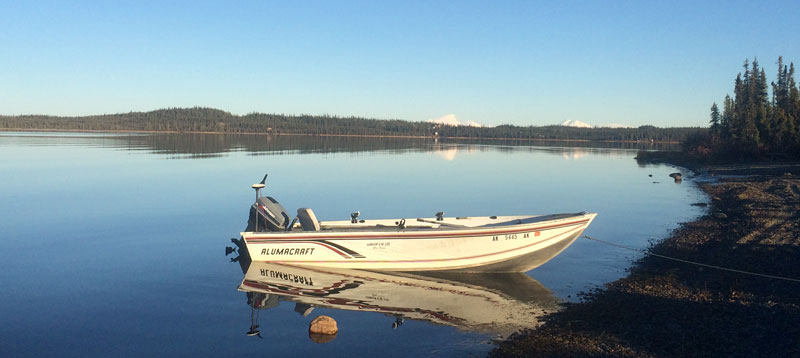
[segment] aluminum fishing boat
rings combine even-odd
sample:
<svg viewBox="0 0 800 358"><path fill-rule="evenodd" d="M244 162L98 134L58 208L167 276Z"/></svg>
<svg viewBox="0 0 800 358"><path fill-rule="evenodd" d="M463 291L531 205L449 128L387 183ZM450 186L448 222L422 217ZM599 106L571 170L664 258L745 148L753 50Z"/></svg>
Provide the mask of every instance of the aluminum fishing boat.
<svg viewBox="0 0 800 358"><path fill-rule="evenodd" d="M363 220L357 212L351 214L351 219L342 221L319 221L311 209L301 207L294 218L272 197L260 195L266 180L266 175L260 183L252 185L256 192L256 202L251 206L248 227L241 237L253 261L270 262L283 264L336 268L395 271L525 272L539 266L556 256L577 239L597 215L583 212L567 214L471 217L445 217L442 211L428 218Z"/></svg>

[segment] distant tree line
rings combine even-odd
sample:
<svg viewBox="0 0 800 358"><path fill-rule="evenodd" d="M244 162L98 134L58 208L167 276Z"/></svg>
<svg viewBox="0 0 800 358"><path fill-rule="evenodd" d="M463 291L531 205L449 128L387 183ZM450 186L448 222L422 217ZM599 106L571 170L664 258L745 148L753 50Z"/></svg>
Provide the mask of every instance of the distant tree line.
<svg viewBox="0 0 800 358"><path fill-rule="evenodd" d="M252 113L240 116L212 108L193 107L160 109L155 111L73 117L63 117L40 115L0 116L0 128L12 129L83 130L108 131L148 131L282 134L386 136L404 136L487 139L494 138L507 139L568 140L646 142L682 142L690 136L707 133L708 128L660 128L648 125L635 128L580 128L560 126L525 126L503 125L491 127L450 126L425 122L416 122L400 120L382 120L354 117L348 117Z"/></svg>
<svg viewBox="0 0 800 358"><path fill-rule="evenodd" d="M710 132L706 138L692 137L689 141L691 150L700 154L732 158L749 158L771 156L795 158L800 157L800 90L794 79L795 71L793 64L785 65L781 56L777 62L777 81L768 84L764 69L759 66L757 59L744 61L744 71L738 74L734 82L733 99L729 94L725 97L721 111L715 102L711 107ZM767 92L771 86L771 97Z"/></svg>

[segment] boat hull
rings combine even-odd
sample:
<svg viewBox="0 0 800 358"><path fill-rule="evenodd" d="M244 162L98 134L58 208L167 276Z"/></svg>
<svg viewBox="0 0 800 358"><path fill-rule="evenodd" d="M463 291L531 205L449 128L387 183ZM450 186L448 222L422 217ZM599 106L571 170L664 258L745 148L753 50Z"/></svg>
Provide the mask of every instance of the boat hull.
<svg viewBox="0 0 800 358"><path fill-rule="evenodd" d="M554 220L532 220L528 222L520 220L521 224L492 225L464 228L413 229L407 228L385 228L376 231L352 230L295 231L285 232L243 232L242 236L252 260L285 264L337 268L394 271L450 271L473 272L524 272L544 264L564 250L582 234L597 214L558 215Z"/></svg>

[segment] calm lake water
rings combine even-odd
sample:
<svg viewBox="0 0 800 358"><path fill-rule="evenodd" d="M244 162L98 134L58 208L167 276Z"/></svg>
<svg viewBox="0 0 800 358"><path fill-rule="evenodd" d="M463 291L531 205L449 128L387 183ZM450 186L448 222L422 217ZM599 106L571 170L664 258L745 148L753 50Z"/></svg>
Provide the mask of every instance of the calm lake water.
<svg viewBox="0 0 800 358"><path fill-rule="evenodd" d="M431 216L441 210L448 216L484 216L588 211L600 214L584 234L641 249L702 212L690 204L706 200L689 180L676 185L667 174L679 170L668 166L639 166L635 160L636 148L530 146L523 143L448 143L420 140L202 135L126 135L0 132L0 312L0 356L203 356L266 355L483 356L492 348L491 340L556 309L559 301L578 299L576 294L622 277L636 254L581 238L554 260L526 274L432 277L361 273L338 275L315 272L288 272L286 268L232 262L225 249L246 225L249 206L255 197L250 185L269 173L265 193L278 199L290 213L299 207L311 207L320 220L345 220L358 209L364 219ZM349 288L329 297L298 293L279 296L269 292L270 280L338 282ZM307 334L309 320L322 314L336 318L340 332L328 343L313 342ZM261 337L246 334L257 319ZM252 284L240 288L248 268Z"/></svg>

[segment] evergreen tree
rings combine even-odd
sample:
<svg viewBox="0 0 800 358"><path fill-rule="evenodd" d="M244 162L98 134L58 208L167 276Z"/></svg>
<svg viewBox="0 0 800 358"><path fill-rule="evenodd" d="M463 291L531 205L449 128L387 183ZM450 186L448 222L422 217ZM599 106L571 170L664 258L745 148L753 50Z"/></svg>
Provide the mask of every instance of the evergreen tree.
<svg viewBox="0 0 800 358"><path fill-rule="evenodd" d="M786 123L786 132L789 137L787 143L796 154L800 154L800 88L796 85L794 77L795 70L792 62L790 64L786 79L787 97L785 110L787 118Z"/></svg>
<svg viewBox="0 0 800 358"><path fill-rule="evenodd" d="M730 126L733 121L734 113L734 105L733 101L729 95L726 95L723 105L723 111L720 126L721 136L720 134L721 139L728 141L730 140L730 132L731 134Z"/></svg>
<svg viewBox="0 0 800 358"><path fill-rule="evenodd" d="M791 144L792 134L793 129L790 129L789 118L787 114L789 107L788 73L787 68L783 63L782 57L779 57L777 62L778 66L778 70L777 83L772 82L773 98L771 107L771 127L772 131L771 140L771 149L777 151L784 151L788 149Z"/></svg>
<svg viewBox="0 0 800 358"><path fill-rule="evenodd" d="M720 151L743 156L752 156L761 152L778 152L790 154L800 158L800 90L794 78L795 72L793 62L786 66L782 57L777 60L778 71L775 82L768 83L765 71L758 63L757 59L744 61L744 71L737 74L734 84L733 97L726 96L718 126L715 125L715 102L712 106L712 141L718 138L719 142L711 143ZM718 137L714 139L715 127L718 128ZM771 86L771 98L768 90Z"/></svg>
<svg viewBox="0 0 800 358"><path fill-rule="evenodd" d="M745 118L743 109L747 101L746 97L744 93L745 82L742 78L742 74L738 73L734 83L734 96L730 103L731 104L730 119L728 122L728 134L731 144L737 144L741 141L744 125ZM745 68L749 67L749 63L745 62Z"/></svg>
<svg viewBox="0 0 800 358"><path fill-rule="evenodd" d="M720 135L720 113L717 104L714 102L711 107L710 122L711 126L710 126L712 138L712 144L716 144Z"/></svg>
<svg viewBox="0 0 800 358"><path fill-rule="evenodd" d="M717 131L719 130L720 120L720 113L717 104L714 102L711 107L711 118L710 122L712 130Z"/></svg>
<svg viewBox="0 0 800 358"><path fill-rule="evenodd" d="M765 73L763 69L759 67L757 59L753 59L751 72L749 93L750 97L750 118L757 129L757 135L754 136L754 143L756 147L760 146L763 142L768 143L772 142L772 129L770 125L770 119L768 116L768 105L767 82Z"/></svg>
<svg viewBox="0 0 800 358"><path fill-rule="evenodd" d="M756 123L758 108L757 97L758 77L757 73L758 65L756 60L751 70L747 59L743 66L745 70L743 79L740 85L739 91L736 95L734 108L736 113L737 131L734 135L736 148L743 154L748 155L756 154L760 141L760 134Z"/></svg>

